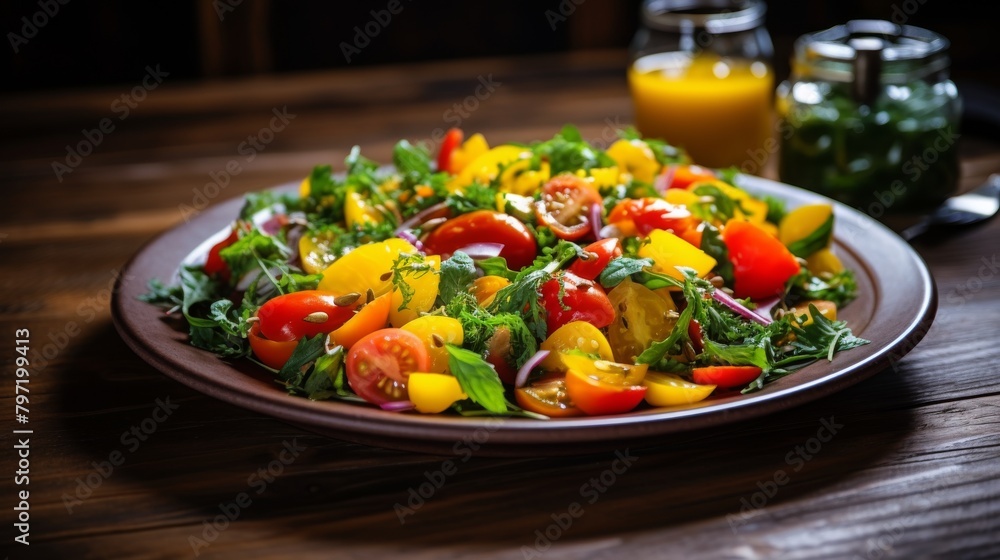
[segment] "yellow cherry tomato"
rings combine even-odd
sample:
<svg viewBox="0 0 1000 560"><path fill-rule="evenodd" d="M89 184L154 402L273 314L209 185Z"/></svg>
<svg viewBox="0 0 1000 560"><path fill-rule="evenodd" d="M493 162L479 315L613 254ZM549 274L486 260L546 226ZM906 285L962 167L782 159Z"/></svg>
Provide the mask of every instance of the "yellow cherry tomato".
<svg viewBox="0 0 1000 560"><path fill-rule="evenodd" d="M299 252L303 269L310 274L317 274L321 273L336 260L336 256L329 250L334 238L333 234L327 231L318 233L313 235L308 234L301 237L299 241Z"/></svg>
<svg viewBox="0 0 1000 560"><path fill-rule="evenodd" d="M614 355L607 339L597 327L584 321L572 321L559 328L547 337L540 346L540 350L550 350L550 355L546 357L540 365L546 371L565 371L569 368L562 360L562 352L573 350L579 350L588 354L596 354L602 359L614 362Z"/></svg>
<svg viewBox="0 0 1000 560"><path fill-rule="evenodd" d="M460 346L464 341L464 334L462 325L460 321L451 317L429 315L417 318L403 325L402 329L417 335L423 342L429 353L431 364L428 368L430 372L439 373L450 373L449 362L449 355L444 345L449 343Z"/></svg>
<svg viewBox="0 0 1000 560"><path fill-rule="evenodd" d="M656 372L648 372L642 382L647 388L645 399L651 406L674 406L694 403L706 399L714 390L716 385L701 385L690 382L674 375Z"/></svg>
<svg viewBox="0 0 1000 560"><path fill-rule="evenodd" d="M811 274L819 276L825 274L836 274L843 271L844 267L840 259L835 255L829 247L815 252L806 258L807 268Z"/></svg>
<svg viewBox="0 0 1000 560"><path fill-rule="evenodd" d="M385 328L388 321L390 306L390 294L385 294L366 304L351 318L336 330L330 333L330 340L335 344L342 346L348 350L361 339L372 332Z"/></svg>
<svg viewBox="0 0 1000 560"><path fill-rule="evenodd" d="M833 214L833 207L828 204L812 204L799 207L785 215L780 222L778 238L784 245L789 246L797 241L807 238L826 224ZM828 246L831 237L828 233L824 246Z"/></svg>
<svg viewBox="0 0 1000 560"><path fill-rule="evenodd" d="M476 279L471 288L471 292L476 298L480 306L486 307L493 302L495 294L504 287L510 285L510 281L506 278L500 276L488 275Z"/></svg>
<svg viewBox="0 0 1000 560"><path fill-rule="evenodd" d="M308 197L311 192L311 182L309 177L305 177L300 184L299 189L299 194L301 198Z"/></svg>
<svg viewBox="0 0 1000 560"><path fill-rule="evenodd" d="M409 374L407 385L409 399L415 406L416 410L422 413L441 413L457 401L467 399L467 395L463 392L457 379L450 375L438 373L415 372Z"/></svg>
<svg viewBox="0 0 1000 560"><path fill-rule="evenodd" d="M662 340L669 336L677 320L678 315L672 300L662 297L653 291L627 278L608 293L608 298L616 312L614 320L608 327L608 338L614 358L619 362L633 362L652 342Z"/></svg>
<svg viewBox="0 0 1000 560"><path fill-rule="evenodd" d="M392 288L391 277L385 275L392 270L393 264L402 253L416 254L417 250L407 241L395 237L381 242L371 243L358 247L336 260L323 271L323 277L317 289L345 294L353 292L364 294L371 289L376 297L390 292Z"/></svg>
<svg viewBox="0 0 1000 560"><path fill-rule="evenodd" d="M661 166L657 161L651 148L642 140L632 140L620 139L610 146L606 153L615 161L620 171L630 174L634 179L648 183L652 183Z"/></svg>

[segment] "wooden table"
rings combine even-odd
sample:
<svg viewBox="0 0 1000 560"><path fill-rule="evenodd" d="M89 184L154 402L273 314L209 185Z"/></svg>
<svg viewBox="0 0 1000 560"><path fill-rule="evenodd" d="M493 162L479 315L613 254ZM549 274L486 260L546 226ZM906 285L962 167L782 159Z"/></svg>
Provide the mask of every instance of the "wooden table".
<svg viewBox="0 0 1000 560"><path fill-rule="evenodd" d="M826 558L997 557L1000 553L1000 274L997 257L1000 222L917 246L937 280L940 302L937 320L923 342L897 366L834 396L750 423L668 437L655 449L630 449L630 466L608 453L574 458L503 460L473 456L421 505L410 493L438 475L444 458L363 447L317 436L191 391L137 359L111 325L108 303L116 272L148 239L183 220L180 206L199 203L195 194L235 160L240 170L210 203L299 178L318 162L339 164L354 143L376 160L387 161L395 138L425 139L453 124L485 132L492 142L546 138L567 122L579 123L586 137L599 140L632 119L620 51L576 55L399 66L200 84L147 80L148 85L3 98L0 172L5 209L0 227L3 345L3 544L11 558L50 558L204 557L219 558L366 558L395 555L413 558L501 557L506 558ZM14 423L15 329L31 330L30 424ZM1000 170L1000 142L966 137L962 145L965 188ZM30 486L12 485L16 458L11 430L30 427ZM15 490L30 489L30 547L14 543ZM86 152L93 151L57 181L52 161L67 163L67 144ZM295 116L282 131L263 135L277 108ZM250 135L263 142L251 162L239 149Z"/></svg>

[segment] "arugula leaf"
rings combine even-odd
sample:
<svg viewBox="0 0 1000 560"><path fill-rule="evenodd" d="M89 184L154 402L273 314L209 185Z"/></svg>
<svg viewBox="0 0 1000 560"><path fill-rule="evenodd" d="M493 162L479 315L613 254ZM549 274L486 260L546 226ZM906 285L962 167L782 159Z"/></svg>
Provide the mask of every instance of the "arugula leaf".
<svg viewBox="0 0 1000 560"><path fill-rule="evenodd" d="M762 346L740 345L728 345L714 342L709 339L704 339L704 359L731 365L753 365L759 367L765 372L771 370L771 364L766 349Z"/></svg>
<svg viewBox="0 0 1000 560"><path fill-rule="evenodd" d="M457 251L452 256L441 263L439 297L444 302L449 302L460 293L466 293L476 277L476 265L472 258L462 251Z"/></svg>
<svg viewBox="0 0 1000 560"><path fill-rule="evenodd" d="M814 305L809 304L809 313L814 322L806 325L792 324L791 329L796 338L791 343L792 350L790 356L779 361L777 365L785 365L799 361L825 358L831 361L835 353L871 343L870 341L856 337L843 321L836 321L828 319L821 314Z"/></svg>
<svg viewBox="0 0 1000 560"><path fill-rule="evenodd" d="M283 381L290 392L301 391L308 374L307 367L320 357L326 354L326 334L318 334L311 338L307 337L300 339L290 358L277 374L278 378Z"/></svg>
<svg viewBox="0 0 1000 560"><path fill-rule="evenodd" d="M702 293L696 286L690 273L684 283L683 292L687 304L681 313L669 336L663 340L653 343L636 358L636 364L655 364L661 361L680 341L689 339L688 328L692 318L701 314L701 310L703 303Z"/></svg>
<svg viewBox="0 0 1000 560"><path fill-rule="evenodd" d="M477 182L471 184L463 187L461 194L448 196L446 200L446 204L452 211L453 215L459 215L482 209L495 211L497 204L497 189L488 185L483 185Z"/></svg>
<svg viewBox="0 0 1000 560"><path fill-rule="evenodd" d="M447 343L445 347L449 355L449 367L452 373L458 380L463 392L467 394L472 401L493 413L506 413L508 409L504 392L503 386L495 370L479 355L469 350Z"/></svg>
<svg viewBox="0 0 1000 560"><path fill-rule="evenodd" d="M729 259L728 253L728 249L721 237L719 229L705 221L701 239L701 250L716 260L717 264L714 271L723 279L725 285L732 286L734 282L734 271L733 266Z"/></svg>
<svg viewBox="0 0 1000 560"><path fill-rule="evenodd" d="M499 290L488 310L491 314L509 313L526 315L526 323L537 338L544 339L547 331L544 309L538 295L541 284L552 278L553 273L581 254L582 249L574 243L561 240L555 247L545 248L532 264L519 272L511 284ZM525 307L528 311L524 313Z"/></svg>
<svg viewBox="0 0 1000 560"><path fill-rule="evenodd" d="M139 296L138 299L145 302L172 310L179 309L183 301L183 291L181 285L174 285L168 286L162 283L159 279L151 278L147 283L148 292Z"/></svg>
<svg viewBox="0 0 1000 560"><path fill-rule="evenodd" d="M291 254L291 250L279 242L276 237L265 234L255 228L244 234L235 242L231 245L222 249L219 254L229 267L231 274L231 282L237 282L248 273L259 268L267 274L267 267L261 265L264 260L285 262Z"/></svg>
<svg viewBox="0 0 1000 560"><path fill-rule="evenodd" d="M575 127L567 126L550 140L536 144L531 147L533 153L536 158L544 159L549 162L552 176L564 172L574 172L580 169L588 170L594 168L609 167L615 165L614 160L603 151L595 148L585 141Z"/></svg>

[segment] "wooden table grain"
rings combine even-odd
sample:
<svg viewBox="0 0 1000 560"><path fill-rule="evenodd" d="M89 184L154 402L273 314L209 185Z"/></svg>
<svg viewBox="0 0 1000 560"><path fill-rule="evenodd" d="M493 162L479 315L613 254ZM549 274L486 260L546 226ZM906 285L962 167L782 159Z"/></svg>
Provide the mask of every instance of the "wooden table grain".
<svg viewBox="0 0 1000 560"><path fill-rule="evenodd" d="M0 101L0 187L5 205L0 222L2 410L2 547L10 558L541 558L984 558L1000 556L1000 246L1000 222L915 244L937 279L939 315L923 342L895 367L834 396L750 422L667 437L657 447L558 459L502 459L428 456L365 447L322 437L201 395L160 374L126 348L111 324L108 305L116 272L147 240L184 220L185 212L251 191L298 179L318 162L339 164L355 143L371 158L386 162L396 138L431 139L451 125L485 132L492 142L546 138L568 121L579 124L586 138L601 142L632 119L620 51L383 67L206 83L177 83L169 77L99 90L7 96ZM1000 169L1000 139L962 138L963 187L970 188ZM15 420L15 330L30 329L30 423ZM30 546L15 542L19 490L29 490ZM30 437L29 485L16 485L18 438Z"/></svg>

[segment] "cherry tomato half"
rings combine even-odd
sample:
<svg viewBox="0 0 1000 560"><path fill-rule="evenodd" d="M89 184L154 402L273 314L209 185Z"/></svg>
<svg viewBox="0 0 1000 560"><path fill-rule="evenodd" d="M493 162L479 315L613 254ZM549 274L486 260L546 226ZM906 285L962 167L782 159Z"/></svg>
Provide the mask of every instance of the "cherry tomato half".
<svg viewBox="0 0 1000 560"><path fill-rule="evenodd" d="M450 219L432 231L423 242L425 250L428 254L436 254L445 259L457 250L475 243L496 243L504 245L499 254L506 259L508 267L516 271L531 264L536 256L537 248L534 236L522 222L506 214L488 210L479 210Z"/></svg>
<svg viewBox="0 0 1000 560"><path fill-rule="evenodd" d="M360 397L373 404L408 400L407 381L410 372L426 372L430 365L429 355L422 340L413 333L396 328L388 328L376 331L364 337L355 344L348 353L346 363L346 373L349 385Z"/></svg>
<svg viewBox="0 0 1000 560"><path fill-rule="evenodd" d="M441 145L437 160L437 170L441 172L450 171L450 163L452 154L457 147L460 146L464 138L464 134L462 130L457 128L450 128L447 132L445 137Z"/></svg>
<svg viewBox="0 0 1000 560"><path fill-rule="evenodd" d="M574 405L568 394L565 377L554 377L540 380L530 385L516 389L515 395L518 406L526 410L551 417L569 417L582 415L583 411Z"/></svg>
<svg viewBox="0 0 1000 560"><path fill-rule="evenodd" d="M628 233L634 230L638 235L646 236L652 231L658 229L672 232L680 236L688 230L696 227L698 222L685 207L672 204L663 199L647 197L640 199L629 199L621 201L613 208L608 217L608 222L617 225L623 232Z"/></svg>
<svg viewBox="0 0 1000 560"><path fill-rule="evenodd" d="M349 302L341 300L342 305L337 305L338 295L333 293L315 290L307 290L278 296L268 301L257 311L260 319L260 331L263 336L273 341L284 341L297 340L303 337L332 332L353 317L357 300Z"/></svg>
<svg viewBox="0 0 1000 560"><path fill-rule="evenodd" d="M285 364L291 356L298 344L298 340L282 341L274 341L263 337L260 332L260 323L258 322L252 325L248 333L248 339L254 355L264 364L274 369L280 370Z"/></svg>
<svg viewBox="0 0 1000 560"><path fill-rule="evenodd" d="M713 366L692 369L692 379L694 383L701 385L715 385L723 389L744 387L759 377L762 371L760 367L747 365L741 366Z"/></svg>
<svg viewBox="0 0 1000 560"><path fill-rule="evenodd" d="M619 239L613 237L594 242L584 248L587 258L579 258L571 264L568 270L584 279L595 280L607 266L611 259L622 255L621 243Z"/></svg>
<svg viewBox="0 0 1000 560"><path fill-rule="evenodd" d="M566 387L569 396L577 407L588 415L605 415L626 413L636 407L643 399L647 390L646 386L628 383L625 378L637 376L603 372L598 370L586 371L572 369L566 373ZM645 368L642 368L642 374L636 383L641 383L641 377L645 375Z"/></svg>
<svg viewBox="0 0 1000 560"><path fill-rule="evenodd" d="M718 179L710 169L695 165L672 165L665 168L662 175L667 182L666 187L671 188L689 189L692 185L706 181L712 181Z"/></svg>
<svg viewBox="0 0 1000 560"><path fill-rule="evenodd" d="M592 280L588 280L568 271L562 273L543 283L540 289L542 302L546 312L548 334L552 333L570 321L585 321L599 328L607 327L614 320L615 314L614 309L603 288Z"/></svg>
<svg viewBox="0 0 1000 560"><path fill-rule="evenodd" d="M561 174L548 181L543 187L541 198L536 204L536 212L539 222L549 227L561 239L576 240L586 236L592 229L589 216L593 205L601 205L602 197L594 186L584 179L570 174Z"/></svg>
<svg viewBox="0 0 1000 560"><path fill-rule="evenodd" d="M203 269L206 274L210 276L215 276L226 282L229 282L231 274L228 264L222 258L220 254L221 250L233 244L239 239L237 226L234 225L229 236L222 241L216 244L210 249L205 263Z"/></svg>
<svg viewBox="0 0 1000 560"><path fill-rule="evenodd" d="M749 222L736 219L728 221L723 231L723 240L728 250L729 258L733 265L734 295L739 298L761 299L782 294L787 281L800 271L800 265L795 256L775 237Z"/></svg>

